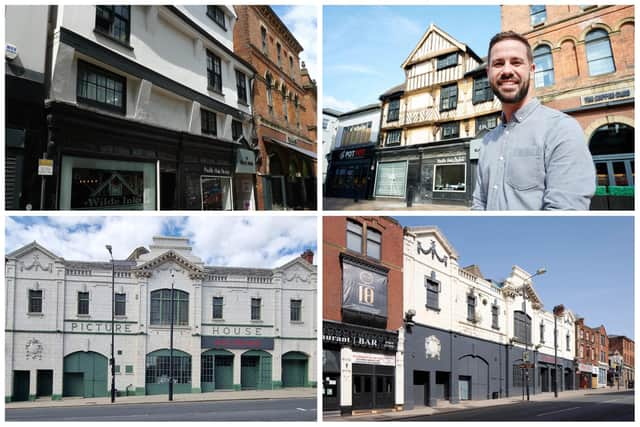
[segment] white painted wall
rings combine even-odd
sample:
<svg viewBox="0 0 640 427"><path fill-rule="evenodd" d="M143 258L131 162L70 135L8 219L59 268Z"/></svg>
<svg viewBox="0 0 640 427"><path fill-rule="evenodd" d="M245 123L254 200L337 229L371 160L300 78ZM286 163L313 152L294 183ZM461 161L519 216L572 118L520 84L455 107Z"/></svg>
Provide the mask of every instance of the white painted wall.
<svg viewBox="0 0 640 427"><path fill-rule="evenodd" d="M9 63L13 64L19 65L25 69L43 74L45 73L45 60L48 12L48 6L42 5L7 5L5 8L5 42L16 46L18 50L18 57Z"/></svg>

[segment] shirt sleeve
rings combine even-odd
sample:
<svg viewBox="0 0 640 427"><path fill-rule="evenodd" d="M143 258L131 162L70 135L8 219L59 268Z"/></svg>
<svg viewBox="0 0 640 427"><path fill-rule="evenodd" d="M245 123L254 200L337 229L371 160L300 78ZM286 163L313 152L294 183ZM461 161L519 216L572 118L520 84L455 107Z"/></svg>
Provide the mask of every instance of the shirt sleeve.
<svg viewBox="0 0 640 427"><path fill-rule="evenodd" d="M482 182L482 174L480 165L483 162L479 159L476 170L476 174L475 185L472 197L472 205L471 210L486 210L486 206L487 200L485 187Z"/></svg>
<svg viewBox="0 0 640 427"><path fill-rule="evenodd" d="M558 121L550 121L548 135L545 142L544 159L546 172L545 187L543 198L543 210L589 210L591 199L595 192L595 169L593 161L584 138L583 131L577 121L563 114Z"/></svg>

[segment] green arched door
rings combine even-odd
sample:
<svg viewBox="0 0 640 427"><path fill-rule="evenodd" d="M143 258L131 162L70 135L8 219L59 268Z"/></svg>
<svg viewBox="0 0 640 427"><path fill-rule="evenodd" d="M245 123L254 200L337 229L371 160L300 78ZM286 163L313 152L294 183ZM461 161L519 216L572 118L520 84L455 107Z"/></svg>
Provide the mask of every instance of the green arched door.
<svg viewBox="0 0 640 427"><path fill-rule="evenodd" d="M272 376L272 358L270 354L261 350L250 350L241 355L241 388L250 390L273 389Z"/></svg>
<svg viewBox="0 0 640 427"><path fill-rule="evenodd" d="M170 368L170 362L171 358L169 349L161 349L147 354L146 360L145 383L145 393L148 395L168 393L171 373ZM191 393L192 389L191 382L191 357L188 353L175 349L173 351L173 377L174 385L173 389L174 393Z"/></svg>
<svg viewBox="0 0 640 427"><path fill-rule="evenodd" d="M282 356L282 387L303 387L307 386L308 380L307 375L308 357L304 353L293 351L286 353Z"/></svg>
<svg viewBox="0 0 640 427"><path fill-rule="evenodd" d="M201 356L201 386L202 392L208 392L218 390L233 389L233 353L225 350L218 350L215 349L204 352Z"/></svg>
<svg viewBox="0 0 640 427"><path fill-rule="evenodd" d="M68 355L64 358L63 377L63 396L103 397L108 395L108 358L96 352L76 352Z"/></svg>

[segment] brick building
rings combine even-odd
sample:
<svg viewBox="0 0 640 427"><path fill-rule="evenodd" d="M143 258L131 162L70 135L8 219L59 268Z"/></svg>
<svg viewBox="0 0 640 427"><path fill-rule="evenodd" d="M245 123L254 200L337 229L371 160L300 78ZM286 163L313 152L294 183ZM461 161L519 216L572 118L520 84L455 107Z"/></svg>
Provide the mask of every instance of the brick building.
<svg viewBox="0 0 640 427"><path fill-rule="evenodd" d="M323 405L323 410L338 410L347 415L353 410L399 407L403 405L404 374L403 365L403 272L403 229L396 220L386 217L324 217L323 224Z"/></svg>
<svg viewBox="0 0 640 427"><path fill-rule="evenodd" d="M616 354L622 356L623 360L620 385L625 388L633 386L635 376L635 372L634 368L635 364L635 360L634 341L625 336L613 335L608 335L609 343L609 356Z"/></svg>
<svg viewBox="0 0 640 427"><path fill-rule="evenodd" d="M606 329L602 325L596 328L591 328L585 325L584 318L580 318L575 322L576 328L576 358L578 366L576 373L577 377L576 382L577 386L581 388L592 388L605 387L607 383L606 379L607 377L609 349L609 342L606 333Z"/></svg>
<svg viewBox="0 0 640 427"><path fill-rule="evenodd" d="M259 152L257 161L258 173L256 187L259 209L316 209L316 168L317 164L316 145L316 87L304 65L300 66L299 55L303 48L286 26L269 6L234 6L238 17L234 32L234 49L237 54L253 65L257 72L253 85L254 124L256 132L254 141Z"/></svg>
<svg viewBox="0 0 640 427"><path fill-rule="evenodd" d="M535 80L535 94L543 104L562 111L574 117L581 125L596 167L598 188L590 209L633 209L634 177L634 5L597 6L593 5L547 5L538 6L514 5L501 7L502 31L513 30L522 34L528 39L532 47L536 65Z"/></svg>

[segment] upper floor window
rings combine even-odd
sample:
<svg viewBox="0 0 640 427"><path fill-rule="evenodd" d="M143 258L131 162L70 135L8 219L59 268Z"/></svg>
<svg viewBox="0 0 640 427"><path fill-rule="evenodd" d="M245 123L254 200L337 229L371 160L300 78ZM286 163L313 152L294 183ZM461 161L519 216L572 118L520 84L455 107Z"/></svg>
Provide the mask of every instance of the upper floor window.
<svg viewBox="0 0 640 427"><path fill-rule="evenodd" d="M531 5L530 8L531 25L536 26L545 22L547 18L545 5Z"/></svg>
<svg viewBox="0 0 640 427"><path fill-rule="evenodd" d="M261 27L261 40L262 50L263 54L268 55L267 38L267 31L265 27Z"/></svg>
<svg viewBox="0 0 640 427"><path fill-rule="evenodd" d="M261 318L261 298L251 298L251 320L260 320Z"/></svg>
<svg viewBox="0 0 640 427"><path fill-rule="evenodd" d="M587 34L585 38L586 49L586 53L590 76L594 76L614 72L615 68L614 61L608 34L604 29L595 29Z"/></svg>
<svg viewBox="0 0 640 427"><path fill-rule="evenodd" d="M323 129L327 129L329 124L329 119L325 118L323 118L323 125L322 123Z"/></svg>
<svg viewBox="0 0 640 427"><path fill-rule="evenodd" d="M459 137L459 125L460 123L456 121L456 122L441 123L442 134L442 138L440 139L446 139L455 138Z"/></svg>
<svg viewBox="0 0 640 427"><path fill-rule="evenodd" d="M215 136L217 135L217 121L216 114L205 109L201 109L201 133L204 134Z"/></svg>
<svg viewBox="0 0 640 427"><path fill-rule="evenodd" d="M223 297L213 297L212 306L212 318L215 319L222 319L223 317Z"/></svg>
<svg viewBox="0 0 640 427"><path fill-rule="evenodd" d="M437 60L436 69L439 70L450 67L458 65L458 55L457 51L452 53L448 54L438 57Z"/></svg>
<svg viewBox="0 0 640 427"><path fill-rule="evenodd" d="M343 130L341 140L341 146L346 146L348 145L365 143L369 142L371 137L372 122L371 121L343 127Z"/></svg>
<svg viewBox="0 0 640 427"><path fill-rule="evenodd" d="M78 292L77 297L77 314L80 315L88 315L89 313L89 292Z"/></svg>
<svg viewBox="0 0 640 427"><path fill-rule="evenodd" d="M535 48L533 52L535 68L535 87L544 87L554 85L554 72L552 52L550 47L546 45L542 45Z"/></svg>
<svg viewBox="0 0 640 427"><path fill-rule="evenodd" d="M122 77L85 62L78 60L78 66L77 89L77 102L113 111L124 114L126 110L126 79Z"/></svg>
<svg viewBox="0 0 640 427"><path fill-rule="evenodd" d="M492 115L483 116L479 117L476 117L475 122L476 130L475 128L476 135L485 129L488 130L495 128L498 124L499 114L494 114Z"/></svg>
<svg viewBox="0 0 640 427"><path fill-rule="evenodd" d="M171 312L173 312L173 325L188 325L188 318L189 296L187 292L179 290L173 290L173 311L171 305L171 301L172 289L162 289L151 292L150 321L150 325L170 325L172 320Z"/></svg>
<svg viewBox="0 0 640 427"><path fill-rule="evenodd" d="M489 83L488 79L489 78L485 75L478 77L474 78L473 85L472 104L476 104L493 100L494 95Z"/></svg>
<svg viewBox="0 0 640 427"><path fill-rule="evenodd" d="M600 335L600 343L603 347L605 344L605 335Z"/></svg>
<svg viewBox="0 0 640 427"><path fill-rule="evenodd" d="M223 9L219 6L213 6L207 5L207 15L222 28L226 31L226 27L225 16Z"/></svg>
<svg viewBox="0 0 640 427"><path fill-rule="evenodd" d="M271 113L273 113L273 97L272 92L273 86L273 82L271 74L267 73L265 82L267 97L267 104Z"/></svg>
<svg viewBox="0 0 640 427"><path fill-rule="evenodd" d="M545 341L544 337L545 333L545 327L543 323L541 323L540 326L540 343L544 343Z"/></svg>
<svg viewBox="0 0 640 427"><path fill-rule="evenodd" d="M296 122L296 127L299 128L300 128L300 108L299 99L297 95L296 95L294 99L295 114Z"/></svg>
<svg viewBox="0 0 640 427"><path fill-rule="evenodd" d="M278 66L282 68L282 55L280 42L276 44L277 62Z"/></svg>
<svg viewBox="0 0 640 427"><path fill-rule="evenodd" d="M238 101L244 104L247 104L247 93L246 78L245 74L238 70L236 70L237 91Z"/></svg>
<svg viewBox="0 0 640 427"><path fill-rule="evenodd" d="M399 119L400 99L394 99L389 102L388 107L387 122L397 121Z"/></svg>
<svg viewBox="0 0 640 427"><path fill-rule="evenodd" d="M346 237L347 249L360 253L362 253L362 248L363 226L356 222L347 219L347 233Z"/></svg>
<svg viewBox="0 0 640 427"><path fill-rule="evenodd" d="M241 137L243 136L243 129L242 122L236 120L232 120L232 138L235 142L236 141Z"/></svg>
<svg viewBox="0 0 640 427"><path fill-rule="evenodd" d="M130 35L130 6L96 6L96 17L95 30L122 43L128 44Z"/></svg>
<svg viewBox="0 0 640 427"><path fill-rule="evenodd" d="M583 339L584 335L584 331L581 329L579 329L579 338L582 339Z"/></svg>
<svg viewBox="0 0 640 427"><path fill-rule="evenodd" d="M514 336L519 342L531 344L531 319L528 315L521 311L514 311Z"/></svg>
<svg viewBox="0 0 640 427"><path fill-rule="evenodd" d="M458 88L457 84L452 84L454 85L442 86L440 93L440 111L447 111L455 109L457 106Z"/></svg>
<svg viewBox="0 0 640 427"><path fill-rule="evenodd" d="M208 86L210 90L213 90L218 92L222 92L222 76L221 59L210 51L207 51L207 72Z"/></svg>
<svg viewBox="0 0 640 427"><path fill-rule="evenodd" d="M392 130L386 133L385 141L385 145L389 146L398 145L400 144L401 140L401 132L402 131L400 129Z"/></svg>
<svg viewBox="0 0 640 427"><path fill-rule="evenodd" d="M439 302L440 284L439 282L428 277L425 277L426 297L426 308L436 310L440 310L439 306Z"/></svg>
<svg viewBox="0 0 640 427"><path fill-rule="evenodd" d="M499 329L499 307L496 305L492 305L491 309L492 317L492 328L495 329Z"/></svg>
<svg viewBox="0 0 640 427"><path fill-rule="evenodd" d="M367 233L366 231L367 239L366 255L373 258L379 260L381 255L381 233L378 231L371 228L367 228Z"/></svg>
<svg viewBox="0 0 640 427"><path fill-rule="evenodd" d="M29 313L42 313L42 300L43 290L29 290Z"/></svg>
<svg viewBox="0 0 640 427"><path fill-rule="evenodd" d="M579 357L582 358L584 357L584 347L585 346L581 345L579 351Z"/></svg>
<svg viewBox="0 0 640 427"><path fill-rule="evenodd" d="M301 315L302 301L297 299L293 299L295 300L290 300L290 320L293 322L298 322L302 320Z"/></svg>
<svg viewBox="0 0 640 427"><path fill-rule="evenodd" d="M288 107L288 99L285 87L283 85L282 92L283 110L284 119L287 124L289 120Z"/></svg>
<svg viewBox="0 0 640 427"><path fill-rule="evenodd" d="M467 295L467 320L472 322L476 322L476 314L475 310L476 306L476 302L477 298L473 295Z"/></svg>
<svg viewBox="0 0 640 427"><path fill-rule="evenodd" d="M294 68L294 64L293 57L291 56L289 56L289 62L290 72L291 78L295 80Z"/></svg>
<svg viewBox="0 0 640 427"><path fill-rule="evenodd" d="M125 316L126 314L126 294L124 293L115 293L114 298L115 296L115 311L114 315L117 316Z"/></svg>

